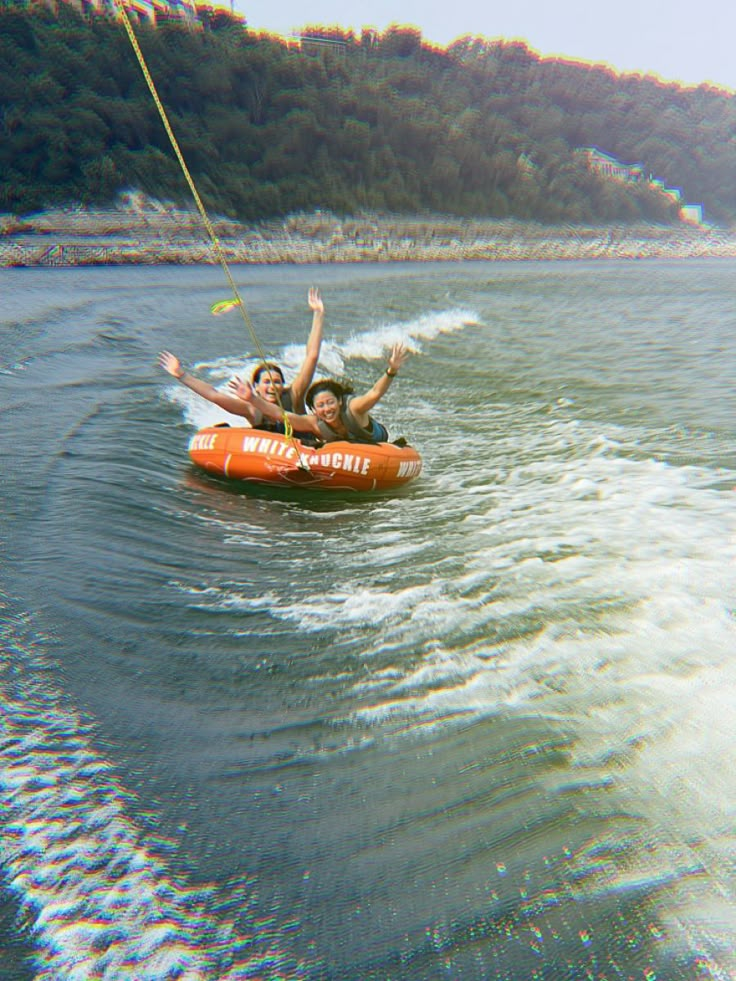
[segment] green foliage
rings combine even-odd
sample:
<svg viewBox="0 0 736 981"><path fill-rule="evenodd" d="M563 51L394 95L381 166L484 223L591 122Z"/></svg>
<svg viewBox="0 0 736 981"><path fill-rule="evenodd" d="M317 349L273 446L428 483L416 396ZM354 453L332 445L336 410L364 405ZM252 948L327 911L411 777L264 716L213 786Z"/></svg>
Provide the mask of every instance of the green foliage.
<svg viewBox="0 0 736 981"><path fill-rule="evenodd" d="M172 22L135 30L185 159L208 209L250 221L318 207L344 214L363 209L527 218L548 222L672 221L677 213L670 199L648 187L607 181L592 174L574 148L593 145L680 188L685 200L703 204L711 220L736 221L736 103L732 95L704 86L690 90L641 76L618 76L609 69L538 57L522 44L464 38L444 50L426 44L417 29L393 26L381 35L367 30L359 38L336 27L310 27L301 47L249 32L238 19L212 7L200 32ZM190 193L122 25L99 17L83 17L62 1L55 11L0 0L0 209L21 213L68 201L104 203L123 187L136 187L161 198L188 203Z"/></svg>

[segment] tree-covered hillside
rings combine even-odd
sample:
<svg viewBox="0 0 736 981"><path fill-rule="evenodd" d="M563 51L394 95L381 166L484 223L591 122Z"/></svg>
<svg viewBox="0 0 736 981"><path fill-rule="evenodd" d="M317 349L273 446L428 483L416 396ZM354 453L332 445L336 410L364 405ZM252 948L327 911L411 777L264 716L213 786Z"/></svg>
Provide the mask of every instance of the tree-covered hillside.
<svg viewBox="0 0 736 981"><path fill-rule="evenodd" d="M172 23L135 31L201 196L211 211L249 220L320 208L344 214L366 209L399 212L437 211L459 215L530 218L546 222L596 222L674 218L674 207L666 197L647 187L607 181L589 172L575 147L596 146L680 188L686 200L704 204L708 219L726 224L736 220L736 100L704 85L694 90L537 56L522 45L466 39L442 50L425 44L415 29L393 28L381 35L310 31L343 43L295 48L278 39L253 34L226 14L217 14L200 33ZM122 187L138 187L157 197L186 201L189 193L122 25L99 18L84 19L67 6L28 9L6 1L0 4L0 211L23 213L76 200L104 204Z"/></svg>

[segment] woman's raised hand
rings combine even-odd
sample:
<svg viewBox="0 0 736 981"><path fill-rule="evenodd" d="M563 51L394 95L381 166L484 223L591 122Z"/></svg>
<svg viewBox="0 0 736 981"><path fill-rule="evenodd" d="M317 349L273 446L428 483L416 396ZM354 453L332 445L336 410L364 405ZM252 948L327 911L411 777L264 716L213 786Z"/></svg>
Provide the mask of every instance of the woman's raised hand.
<svg viewBox="0 0 736 981"><path fill-rule="evenodd" d="M161 368L177 379L181 377L184 373L179 360L175 355L167 351L160 352L158 361Z"/></svg>
<svg viewBox="0 0 736 981"><path fill-rule="evenodd" d="M402 343L399 342L393 345L388 361L388 366L391 372L394 373L399 372L398 371L409 356L409 352Z"/></svg>
<svg viewBox="0 0 736 981"><path fill-rule="evenodd" d="M236 376L227 384L233 394L242 400L248 402L253 402L253 391L251 386Z"/></svg>
<svg viewBox="0 0 736 981"><path fill-rule="evenodd" d="M311 310L315 312L324 313L324 305L319 291L316 287L311 287L308 292L308 303Z"/></svg>

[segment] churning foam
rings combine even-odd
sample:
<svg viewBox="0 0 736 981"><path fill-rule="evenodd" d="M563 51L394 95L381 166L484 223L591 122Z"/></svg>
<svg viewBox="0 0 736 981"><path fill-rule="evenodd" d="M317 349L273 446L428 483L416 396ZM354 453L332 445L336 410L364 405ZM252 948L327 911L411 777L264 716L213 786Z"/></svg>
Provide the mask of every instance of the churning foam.
<svg viewBox="0 0 736 981"><path fill-rule="evenodd" d="M3 708L0 748L0 778L4 807L0 823L0 853L6 881L32 927L37 981L86 981L89 977L134 978L138 981L156 981L173 976L188 981L240 981L255 977L292 978L300 974L273 945L273 932L260 954L253 955L253 938L239 938L229 923L219 922L208 913L209 890L174 881L125 812L131 798L113 777L110 765L93 751L90 733L74 710L51 692L28 680L38 665L13 638L5 626L0 664L0 698Z"/></svg>
<svg viewBox="0 0 736 981"><path fill-rule="evenodd" d="M386 324L368 330L339 343L328 337L323 343L317 374L341 376L345 371L346 363L352 359L377 360L383 357L393 344L401 342L411 351L419 353L423 341L430 340L441 334L458 331L475 322L477 315L471 310L453 309L423 315L411 321ZM166 393L169 400L183 407L186 422L197 429L224 421L232 425L243 425L242 417L225 412L180 385L172 385ZM202 374L217 388L227 394L227 382L235 375L248 380L260 359L243 359L223 358L199 363L193 367L195 371ZM296 376L305 354L305 345L285 345L273 358L283 369L287 384Z"/></svg>
<svg viewBox="0 0 736 981"><path fill-rule="evenodd" d="M432 340L439 335L459 331L477 320L477 314L472 311L464 309L453 309L428 313L408 322L388 323L359 334L344 342L339 346L343 359L360 358L371 360L380 359L390 347L397 343L402 343L411 351L417 352L422 350L422 341Z"/></svg>

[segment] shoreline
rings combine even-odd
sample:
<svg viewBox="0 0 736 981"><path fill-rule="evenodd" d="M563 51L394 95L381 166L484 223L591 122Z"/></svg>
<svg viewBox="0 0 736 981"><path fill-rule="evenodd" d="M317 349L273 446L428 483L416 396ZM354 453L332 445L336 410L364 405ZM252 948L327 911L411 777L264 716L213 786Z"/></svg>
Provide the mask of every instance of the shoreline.
<svg viewBox="0 0 736 981"><path fill-rule="evenodd" d="M222 219L212 221L222 252L229 264L288 264L371 262L495 261L736 257L736 235L732 231L685 225L548 226L515 220L467 219L438 215L410 216L368 214L343 218L318 211L250 225ZM43 212L23 218L0 216L0 268L63 267L98 265L215 264L218 260L197 213L151 203L144 207L126 207L102 210L74 208Z"/></svg>

